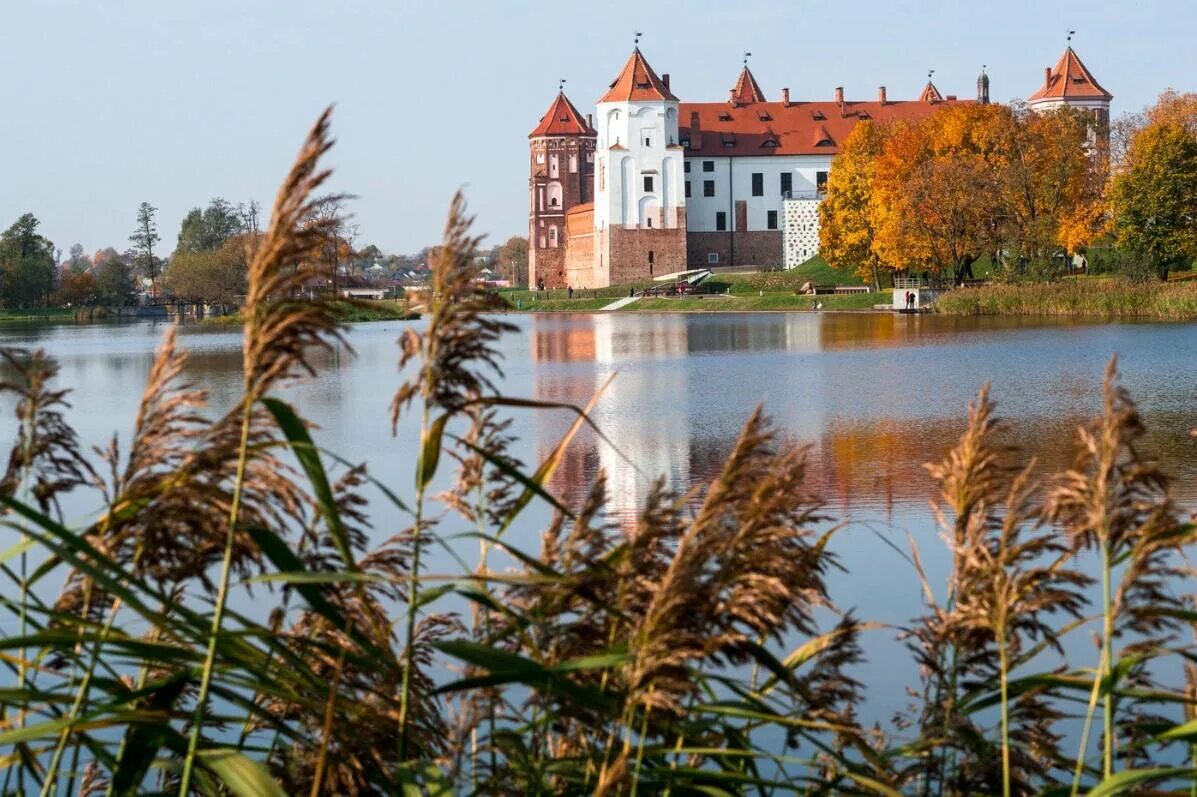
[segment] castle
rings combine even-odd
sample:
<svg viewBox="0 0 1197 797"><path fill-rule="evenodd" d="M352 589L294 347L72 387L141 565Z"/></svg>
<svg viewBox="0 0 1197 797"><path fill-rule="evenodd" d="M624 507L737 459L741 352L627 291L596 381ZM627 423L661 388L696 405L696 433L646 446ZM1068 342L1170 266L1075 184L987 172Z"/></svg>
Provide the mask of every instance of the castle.
<svg viewBox="0 0 1197 797"><path fill-rule="evenodd" d="M940 94L930 77L917 100L892 100L882 85L873 101L846 100L843 88L836 88L832 101L797 101L783 88L777 101L768 101L746 62L724 102L681 102L671 91L669 74L657 75L637 46L591 114L582 115L561 90L530 135L529 221L529 278L531 286L589 288L646 280L689 269L758 265L793 267L818 254L818 208L834 155L859 121L919 120L948 104L989 102L989 77L982 69L975 100ZM1112 95L1101 87L1070 45L1055 66L1046 68L1043 85L1026 99L1032 110L1071 106L1090 112L1107 130Z"/></svg>

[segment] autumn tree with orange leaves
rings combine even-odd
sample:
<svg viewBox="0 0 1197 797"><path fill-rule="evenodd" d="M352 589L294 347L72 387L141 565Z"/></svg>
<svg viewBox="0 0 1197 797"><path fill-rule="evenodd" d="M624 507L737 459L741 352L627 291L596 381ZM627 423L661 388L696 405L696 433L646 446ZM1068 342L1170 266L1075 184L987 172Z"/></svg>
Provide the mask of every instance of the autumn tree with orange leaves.
<svg viewBox="0 0 1197 797"><path fill-rule="evenodd" d="M876 235L871 209L875 164L884 147L887 129L871 121L864 121L856 126L841 147L828 178L826 195L819 208L820 254L832 268L855 272L862 279L872 281L874 290L879 290L881 261L873 247Z"/></svg>
<svg viewBox="0 0 1197 797"><path fill-rule="evenodd" d="M867 122L857 126L833 164L826 197L820 208L822 254L834 268L852 268L866 278L880 268L929 272L951 277L957 283L972 276L972 264L986 253L1012 273L1026 271L1028 263L1054 269L1061 256L1086 249L1105 224L1103 189L1105 167L1101 153L1090 146L1092 118L1068 109L1041 114L994 105L951 105L921 121L880 127Z"/></svg>

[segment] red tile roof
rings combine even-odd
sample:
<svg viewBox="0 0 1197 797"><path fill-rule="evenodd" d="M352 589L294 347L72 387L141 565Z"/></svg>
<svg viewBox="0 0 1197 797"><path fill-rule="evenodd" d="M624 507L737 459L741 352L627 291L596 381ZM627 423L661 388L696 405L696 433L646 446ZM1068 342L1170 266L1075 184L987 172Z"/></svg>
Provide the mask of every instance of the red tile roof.
<svg viewBox="0 0 1197 797"><path fill-rule="evenodd" d="M1026 99L1030 101L1045 99L1070 99L1089 98L1110 100L1113 96L1099 85L1073 49L1069 46L1054 67L1047 75L1045 84Z"/></svg>
<svg viewBox="0 0 1197 797"><path fill-rule="evenodd" d="M765 102L765 98L756 80L746 65L742 69L735 86L731 92L731 99L738 105L744 105Z"/></svg>
<svg viewBox="0 0 1197 797"><path fill-rule="evenodd" d="M687 157L761 156L821 154L834 155L857 123L864 119L882 123L900 120L913 121L926 118L940 108L960 104L971 104L973 100L945 100L933 103L922 101L846 102L842 110L836 102L793 102L788 105L778 102L756 103L750 106L733 107L728 103L681 103L679 107L679 139L690 142Z"/></svg>
<svg viewBox="0 0 1197 797"><path fill-rule="evenodd" d="M609 89L597 102L611 102L665 100L678 101L652 69L637 47Z"/></svg>
<svg viewBox="0 0 1197 797"><path fill-rule="evenodd" d="M549 136L588 135L592 136L597 134L587 122L585 118L561 91L560 91L536 128L529 134L530 138Z"/></svg>

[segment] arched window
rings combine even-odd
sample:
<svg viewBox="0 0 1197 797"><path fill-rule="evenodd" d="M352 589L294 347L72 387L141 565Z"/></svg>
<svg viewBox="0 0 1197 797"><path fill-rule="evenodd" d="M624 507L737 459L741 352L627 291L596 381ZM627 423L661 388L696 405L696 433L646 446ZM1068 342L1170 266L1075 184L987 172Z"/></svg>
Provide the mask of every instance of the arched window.
<svg viewBox="0 0 1197 797"><path fill-rule="evenodd" d="M552 182L547 185L547 195L548 207L551 209L556 209L561 207L563 202L563 194L561 184L557 182Z"/></svg>
<svg viewBox="0 0 1197 797"><path fill-rule="evenodd" d="M554 248L558 247L558 229L556 225L550 225L548 235L548 241L549 247Z"/></svg>

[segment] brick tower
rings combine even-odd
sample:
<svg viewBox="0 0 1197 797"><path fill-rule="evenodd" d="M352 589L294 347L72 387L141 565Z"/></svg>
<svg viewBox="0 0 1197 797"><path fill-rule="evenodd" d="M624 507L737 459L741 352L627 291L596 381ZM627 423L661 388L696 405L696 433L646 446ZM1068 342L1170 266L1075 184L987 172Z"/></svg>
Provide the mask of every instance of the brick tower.
<svg viewBox="0 0 1197 797"><path fill-rule="evenodd" d="M596 133L589 118L581 115L561 90L552 104L530 136L529 223L529 286L536 287L542 280L545 288L563 288L567 286L565 266L565 214L574 206L592 201Z"/></svg>

